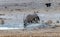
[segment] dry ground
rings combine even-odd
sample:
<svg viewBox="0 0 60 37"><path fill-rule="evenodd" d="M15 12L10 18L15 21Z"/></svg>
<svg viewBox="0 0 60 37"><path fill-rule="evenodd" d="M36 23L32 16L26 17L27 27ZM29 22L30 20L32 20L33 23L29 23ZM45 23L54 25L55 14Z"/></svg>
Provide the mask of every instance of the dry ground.
<svg viewBox="0 0 60 37"><path fill-rule="evenodd" d="M21 29L17 30L0 30L0 37L60 37L60 27L56 28L53 28L55 29L49 28L40 29L32 30L19 30Z"/></svg>

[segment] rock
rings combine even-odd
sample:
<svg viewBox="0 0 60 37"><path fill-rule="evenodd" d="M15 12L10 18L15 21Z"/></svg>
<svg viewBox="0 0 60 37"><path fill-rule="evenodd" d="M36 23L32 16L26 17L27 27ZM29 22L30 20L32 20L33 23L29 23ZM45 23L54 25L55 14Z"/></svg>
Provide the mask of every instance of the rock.
<svg viewBox="0 0 60 37"><path fill-rule="evenodd" d="M48 25L49 25L53 23L53 21L51 20L49 20L44 23Z"/></svg>

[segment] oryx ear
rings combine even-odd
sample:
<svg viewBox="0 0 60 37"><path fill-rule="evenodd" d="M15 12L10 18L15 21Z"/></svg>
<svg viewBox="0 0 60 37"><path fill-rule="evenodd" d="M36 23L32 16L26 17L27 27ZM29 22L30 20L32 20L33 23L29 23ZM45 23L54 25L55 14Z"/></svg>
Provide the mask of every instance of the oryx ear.
<svg viewBox="0 0 60 37"><path fill-rule="evenodd" d="M38 14L38 11L37 12Z"/></svg>
<svg viewBox="0 0 60 37"><path fill-rule="evenodd" d="M34 11L35 14L39 12L38 11Z"/></svg>

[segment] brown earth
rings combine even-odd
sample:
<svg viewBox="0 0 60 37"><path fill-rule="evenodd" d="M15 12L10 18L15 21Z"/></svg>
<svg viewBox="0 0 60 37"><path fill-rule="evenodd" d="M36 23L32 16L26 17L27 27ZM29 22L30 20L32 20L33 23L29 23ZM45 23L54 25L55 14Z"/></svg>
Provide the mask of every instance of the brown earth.
<svg viewBox="0 0 60 37"><path fill-rule="evenodd" d="M39 29L31 30L23 30L17 29L19 30L15 29L17 30L0 30L0 37L60 37L60 27L56 28L52 28L54 29L50 28Z"/></svg>

